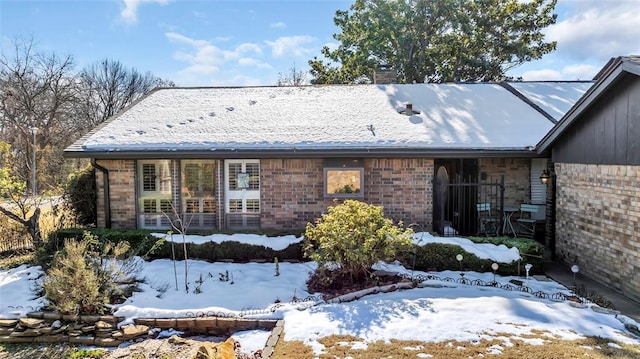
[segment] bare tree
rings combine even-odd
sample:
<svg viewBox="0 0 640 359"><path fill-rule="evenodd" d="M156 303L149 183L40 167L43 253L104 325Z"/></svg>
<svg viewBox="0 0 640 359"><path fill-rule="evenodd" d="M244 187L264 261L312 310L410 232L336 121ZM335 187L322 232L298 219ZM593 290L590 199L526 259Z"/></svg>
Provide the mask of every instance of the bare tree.
<svg viewBox="0 0 640 359"><path fill-rule="evenodd" d="M162 212L163 215L171 224L172 229L181 235L183 243L184 261L184 272L185 292L189 293L188 274L188 255L186 237L188 229L194 216L186 214L184 216L179 213L179 209L175 206L173 202L170 202L171 212L172 213ZM169 232L172 247L172 251L174 266L174 274L176 277L176 290L178 290L177 283L177 274L175 264L175 256L174 243L172 237L173 231Z"/></svg>
<svg viewBox="0 0 640 359"><path fill-rule="evenodd" d="M295 62L292 68L290 68L288 73L283 74L282 72L279 73L279 77L277 81L277 86L301 86L306 84L307 76L308 72L306 71L296 69Z"/></svg>
<svg viewBox="0 0 640 359"><path fill-rule="evenodd" d="M10 144L14 152L15 161L21 164L14 169L17 178L28 183L30 188L36 188L33 183L34 164L38 168L37 183L45 189L50 189L65 178L63 172L62 149L70 144L75 139L72 126L76 89L73 58L69 55L60 57L53 53L41 53L36 50L33 39L16 39L13 43L15 52L11 55L3 54L0 58L0 139Z"/></svg>
<svg viewBox="0 0 640 359"><path fill-rule="evenodd" d="M149 72L141 73L134 68L129 68L116 60L104 59L83 69L80 74L81 98L81 108L83 117L86 121L85 125L89 130L114 115L139 98L156 87L171 87L176 86L173 82L156 77Z"/></svg>
<svg viewBox="0 0 640 359"><path fill-rule="evenodd" d="M14 155L9 144L0 140L0 200L0 213L23 227L27 232L31 238L32 243L34 247L38 248L41 243L41 236L39 224L39 218L41 213L40 206L40 200L35 197L25 196L26 182L18 179L15 174Z"/></svg>
<svg viewBox="0 0 640 359"><path fill-rule="evenodd" d="M13 52L7 50L0 58L0 139L10 144L17 162L15 174L19 180L28 182L27 188L38 188L44 190L53 190L65 181L71 162L65 162L62 157L62 150L100 123L124 108L157 86L175 86L172 82L128 68L118 61L104 60L86 68L79 73L74 71L74 61L71 55L61 57L53 53L39 52L33 38L18 38L13 41ZM32 175L37 172L36 187Z"/></svg>

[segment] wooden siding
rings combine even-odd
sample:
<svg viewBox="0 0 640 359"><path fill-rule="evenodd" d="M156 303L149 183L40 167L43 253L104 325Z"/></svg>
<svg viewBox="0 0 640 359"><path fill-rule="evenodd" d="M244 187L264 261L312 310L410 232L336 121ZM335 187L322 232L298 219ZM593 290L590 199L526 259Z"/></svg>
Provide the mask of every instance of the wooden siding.
<svg viewBox="0 0 640 359"><path fill-rule="evenodd" d="M573 126L566 131L553 148L552 160L557 163L570 163L618 165L640 165L640 78L630 73L609 90L607 94L594 103Z"/></svg>

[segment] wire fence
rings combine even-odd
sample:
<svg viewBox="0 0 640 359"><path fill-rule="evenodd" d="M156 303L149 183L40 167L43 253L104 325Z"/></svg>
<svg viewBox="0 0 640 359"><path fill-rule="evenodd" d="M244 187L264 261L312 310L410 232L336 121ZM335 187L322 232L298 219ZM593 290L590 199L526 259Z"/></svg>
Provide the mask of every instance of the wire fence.
<svg viewBox="0 0 640 359"><path fill-rule="evenodd" d="M541 290L535 291L526 285L512 282L506 283L502 283L495 281L487 281L480 279L473 279L465 278L462 274L459 278L449 277L442 277L431 274L419 274L415 275L403 274L399 276L414 282L414 288L427 281L438 281L472 286L487 287L492 287L508 291L516 291L530 294L538 298L556 301L569 301L584 304L592 303L604 308L611 310L615 310L614 305L604 297L586 289L584 286L578 286L569 290L569 293L565 292L546 292ZM186 317L193 318L208 317L231 318L241 318L249 316L263 315L270 314L275 312L286 304L303 304L307 307L314 306L326 302L322 296L310 296L303 298L296 298L286 303L279 302L272 305L267 308L248 308L244 309L239 312L227 312L223 311L213 312L188 312ZM361 298L352 296L346 299L340 299L333 302L342 303ZM371 291L371 294L380 293L377 291Z"/></svg>
<svg viewBox="0 0 640 359"><path fill-rule="evenodd" d="M2 234L0 234L0 254L4 253L15 252L33 249L33 241L26 236L18 237L2 237Z"/></svg>

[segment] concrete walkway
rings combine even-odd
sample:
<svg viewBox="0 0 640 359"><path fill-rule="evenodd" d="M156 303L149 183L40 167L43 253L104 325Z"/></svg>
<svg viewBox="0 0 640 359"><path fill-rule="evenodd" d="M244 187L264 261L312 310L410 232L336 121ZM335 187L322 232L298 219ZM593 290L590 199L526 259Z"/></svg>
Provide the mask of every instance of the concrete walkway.
<svg viewBox="0 0 640 359"><path fill-rule="evenodd" d="M602 284L590 279L578 272L575 276L575 284L574 281L574 276L568 265L561 263L548 261L544 263L545 274L552 279L560 283L569 288L575 287L573 285L583 286L587 290L606 299L614 306L614 309L640 323L640 302L635 301Z"/></svg>

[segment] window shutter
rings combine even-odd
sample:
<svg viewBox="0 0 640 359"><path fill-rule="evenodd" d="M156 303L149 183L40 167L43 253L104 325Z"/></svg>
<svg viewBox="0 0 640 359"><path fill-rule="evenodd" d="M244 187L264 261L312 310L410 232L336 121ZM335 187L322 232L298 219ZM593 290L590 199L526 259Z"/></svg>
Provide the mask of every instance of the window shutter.
<svg viewBox="0 0 640 359"><path fill-rule="evenodd" d="M547 165L547 159L533 158L531 164L530 178L531 188L531 204L546 204L546 195L547 185L541 183L540 177Z"/></svg>

